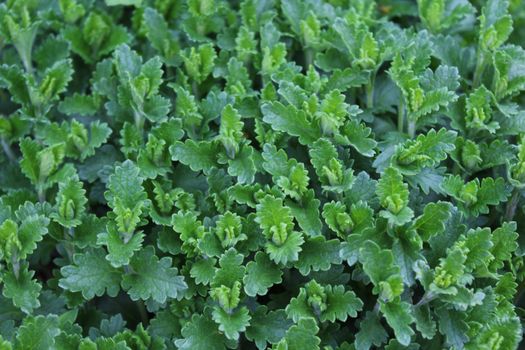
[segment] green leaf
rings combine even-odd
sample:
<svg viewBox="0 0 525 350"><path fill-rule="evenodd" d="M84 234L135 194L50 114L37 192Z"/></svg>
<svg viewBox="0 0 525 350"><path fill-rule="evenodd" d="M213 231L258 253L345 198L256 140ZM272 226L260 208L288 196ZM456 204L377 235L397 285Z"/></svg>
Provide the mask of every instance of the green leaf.
<svg viewBox="0 0 525 350"><path fill-rule="evenodd" d="M166 64L175 65L181 60L178 56L180 49L179 44L173 32L171 32L165 19L154 9L149 7L144 10L144 24L147 38L148 38L152 45L161 55Z"/></svg>
<svg viewBox="0 0 525 350"><path fill-rule="evenodd" d="M13 101L17 102L23 105L26 105L31 103L30 91L26 83L25 77L22 71L18 66L14 65L9 65L4 64L0 66L0 80L9 90L13 97Z"/></svg>
<svg viewBox="0 0 525 350"><path fill-rule="evenodd" d="M184 63L184 66L189 76L197 82L200 83L204 81L212 71L214 66L217 55L213 46L210 42L206 44L203 44L197 47L193 47L181 53L181 56Z"/></svg>
<svg viewBox="0 0 525 350"><path fill-rule="evenodd" d="M139 175L140 171L138 167L130 160L126 160L122 165L116 167L114 173L109 178L107 190L104 194L105 197L116 216L116 221L119 232L128 234L132 233L140 222L140 217L145 206L148 204L147 195L142 185L144 179Z"/></svg>
<svg viewBox="0 0 525 350"><path fill-rule="evenodd" d="M87 202L85 195L86 192L83 187L83 183L77 178L73 177L59 184L59 190L57 194L56 205L56 212L51 214L51 217L64 227L68 228L75 227L81 224L81 218L85 211L85 206Z"/></svg>
<svg viewBox="0 0 525 350"><path fill-rule="evenodd" d="M216 272L211 284L212 287L218 287L223 285L229 287L233 287L234 283L242 280L245 273L245 268L242 264L244 259L242 254L238 254L234 248L231 248L227 251L220 257L219 262L220 268Z"/></svg>
<svg viewBox="0 0 525 350"><path fill-rule="evenodd" d="M72 238L72 242L81 249L85 249L87 247L95 247L98 234L105 231L106 226L106 222L105 218L99 218L93 214L86 214L82 219L82 223L74 229L74 235Z"/></svg>
<svg viewBox="0 0 525 350"><path fill-rule="evenodd" d="M301 274L305 276L309 275L311 271L325 271L329 270L332 264L341 264L341 259L339 255L340 247L340 241L336 239L328 240L328 241L322 236L315 236L307 239L301 247L302 249L299 255L299 259L294 264Z"/></svg>
<svg viewBox="0 0 525 350"><path fill-rule="evenodd" d="M484 178L481 182L478 193L478 199L479 201L475 207L480 213L485 213L488 211L487 206L490 205L497 205L502 202L506 200L510 194L508 187L506 186L503 178L500 177L495 179L491 178Z"/></svg>
<svg viewBox="0 0 525 350"><path fill-rule="evenodd" d="M17 333L15 343L15 348L41 350L46 350L54 348L55 344L55 339L61 332L59 328L58 317L55 315L44 316L40 315L35 317L31 316L25 318Z"/></svg>
<svg viewBox="0 0 525 350"><path fill-rule="evenodd" d="M132 300L147 300L151 298L159 303L163 303L169 298L177 298L187 287L183 277L178 275L178 270L172 267L172 259L168 257L164 257L159 260L154 251L153 247L148 246L134 255L130 262L131 272L123 275L122 280L122 288L127 291Z"/></svg>
<svg viewBox="0 0 525 350"><path fill-rule="evenodd" d="M56 62L44 72L44 75L39 85L38 89L41 99L45 102L58 99L58 95L65 91L72 78L73 72L72 61L69 59L65 59Z"/></svg>
<svg viewBox="0 0 525 350"><path fill-rule="evenodd" d="M304 318L299 320L297 324L290 327L286 333L285 337L278 343L285 345L285 349L292 350L300 350L304 349L319 350L320 340L316 335L319 330L314 319L312 318ZM278 344L277 349L281 349Z"/></svg>
<svg viewBox="0 0 525 350"><path fill-rule="evenodd" d="M58 281L60 287L73 292L82 292L83 297L89 300L96 296L101 296L106 293L113 297L117 295L120 289L120 285L121 274L117 269L113 268L105 258L105 253L101 248L94 250L89 250L81 254L75 254L73 258L74 265L69 265L61 268L61 273L63 277Z"/></svg>
<svg viewBox="0 0 525 350"><path fill-rule="evenodd" d="M20 148L24 157L20 162L20 166L22 171L30 180L34 185L42 189L49 187L55 182L48 178L58 174L58 168L65 156L65 143L60 143L44 148L42 148L37 142L25 137L25 139L20 142Z"/></svg>
<svg viewBox="0 0 525 350"><path fill-rule="evenodd" d="M443 180L441 186L444 192L456 199L459 203L460 208L464 209L469 215L477 216L480 214L485 214L489 212L489 206L497 205L501 202L505 201L510 194L509 188L506 184L504 178L483 178L480 183L479 177L465 184L459 175L453 176L450 175Z"/></svg>
<svg viewBox="0 0 525 350"><path fill-rule="evenodd" d="M311 147L309 151L311 162L315 169L317 174L321 177L323 174L323 167L328 165L328 161L332 158L338 159L338 154L336 149L334 145L328 139L324 138L319 138Z"/></svg>
<svg viewBox="0 0 525 350"><path fill-rule="evenodd" d="M289 232L293 227L293 219L290 208L283 205L282 199L275 198L269 195L264 197L256 207L257 211L257 215L256 222L260 225L263 232L267 237L271 237L280 231L284 234Z"/></svg>
<svg viewBox="0 0 525 350"><path fill-rule="evenodd" d="M425 339L432 339L435 337L437 329L436 324L432 315L432 313L428 305L424 305L417 308L414 308L413 317L414 315L416 328L421 334Z"/></svg>
<svg viewBox="0 0 525 350"><path fill-rule="evenodd" d="M501 1L493 0L489 0L482 9L482 13L480 17L480 21L479 40L481 49L486 50L494 50L504 43L512 32L512 25L513 23L512 18L508 13L509 1L505 0Z"/></svg>
<svg viewBox="0 0 525 350"><path fill-rule="evenodd" d="M465 119L467 128L478 130L486 130L494 134L496 130L500 128L499 122L492 120L494 97L492 92L482 85L471 93L466 100L466 105L465 107L466 115Z"/></svg>
<svg viewBox="0 0 525 350"><path fill-rule="evenodd" d="M336 149L330 141L326 139L320 139L312 145L309 151L312 164L318 176L323 184L323 189L327 191L333 191L339 193L350 190L354 182L353 169L344 169L342 163L339 161Z"/></svg>
<svg viewBox="0 0 525 350"><path fill-rule="evenodd" d="M403 144L396 147L396 151L392 158L393 166L400 170L403 174L412 175L419 173L423 168L434 167L447 158L447 154L455 149L455 145L456 133L442 128L437 132L433 129L426 134L421 134L414 140L408 140Z"/></svg>
<svg viewBox="0 0 525 350"><path fill-rule="evenodd" d="M212 168L218 167L217 158L218 149L216 143L204 141L196 142L192 140L187 140L183 143L178 141L174 145L170 146L170 153L173 161L178 161L185 165L189 166L194 172L202 171L206 174L209 174Z"/></svg>
<svg viewBox="0 0 525 350"><path fill-rule="evenodd" d="M262 295L266 295L270 287L275 284L281 283L282 272L269 258L264 252L257 252L253 261L249 262L246 266L246 274L243 279L245 293L250 296Z"/></svg>
<svg viewBox="0 0 525 350"><path fill-rule="evenodd" d="M286 241L282 245L277 245L272 242L268 242L265 247L268 254L273 261L278 264L286 264L289 262L293 262L298 260L299 254L302 250L302 245L304 242L302 235L298 232L294 231L287 235Z"/></svg>
<svg viewBox="0 0 525 350"><path fill-rule="evenodd" d="M469 15L472 15L474 11L474 7L466 1L453 2L444 0L435 1L419 0L418 3L419 15L426 27L431 31L435 33L445 30L455 25L460 25L460 21Z"/></svg>
<svg viewBox="0 0 525 350"><path fill-rule="evenodd" d="M408 194L409 196L408 186L403 182L403 178L400 172L394 168L390 167L385 170L377 184L376 192L383 207L390 209L391 206L394 210L400 207L405 207L408 203Z"/></svg>
<svg viewBox="0 0 525 350"><path fill-rule="evenodd" d="M255 152L252 146L244 145L239 153L235 159L228 160L228 174L237 178L240 184L249 184L253 183L257 169L254 161L255 155L254 157Z"/></svg>
<svg viewBox="0 0 525 350"><path fill-rule="evenodd" d="M357 313L362 310L363 303L356 295L353 291L345 291L345 287L341 285L327 287L327 308L324 312L321 318L322 321L326 321L333 322L337 320L344 322L346 321L348 316L355 318L357 317Z"/></svg>
<svg viewBox="0 0 525 350"><path fill-rule="evenodd" d="M411 312L411 305L405 302L398 300L386 303L380 303L380 309L389 325L394 331L397 341L401 344L405 346L409 345L411 341L411 338L414 332L410 326L414 319Z"/></svg>
<svg viewBox="0 0 525 350"><path fill-rule="evenodd" d="M326 82L324 88L325 91L331 91L336 89L342 92L344 92L351 88L356 87L360 87L364 85L368 82L369 77L369 73L357 67L349 67L351 68L339 69L335 69Z"/></svg>
<svg viewBox="0 0 525 350"><path fill-rule="evenodd" d="M300 227L306 235L313 237L320 235L322 226L322 223L319 217L319 211L320 201L316 199L313 190L308 190L303 196L301 203L297 203L290 200L286 200L286 204L297 221Z"/></svg>
<svg viewBox="0 0 525 350"><path fill-rule="evenodd" d="M418 233L423 241L427 241L434 236L443 233L445 229L445 222L449 219L451 210L451 204L447 202L428 203L423 210L423 214L416 218L413 227Z"/></svg>
<svg viewBox="0 0 525 350"><path fill-rule="evenodd" d="M351 291L346 291L343 285L332 286L329 285L323 286L313 280L305 285L305 288L301 288L298 296L292 299L286 309L289 318L291 318L296 322L301 319L318 317L321 322L329 321L333 323L336 319L340 321L346 321L348 316L355 318L363 306L362 301Z"/></svg>
<svg viewBox="0 0 525 350"><path fill-rule="evenodd" d="M381 249L374 241L367 240L359 251L359 259L363 265L363 269L374 285L373 293L380 295L380 298L389 301L402 294L403 289L403 284L400 273L399 267L395 264L393 255L391 250Z"/></svg>
<svg viewBox="0 0 525 350"><path fill-rule="evenodd" d="M141 5L142 1L143 0L105 0L106 4L109 6L120 6L118 5L125 6L133 6L138 7Z"/></svg>
<svg viewBox="0 0 525 350"><path fill-rule="evenodd" d="M381 323L378 314L370 311L366 313L364 319L360 323L359 330L355 336L355 344L356 350L366 350L370 349L373 345L379 347L388 339L388 335Z"/></svg>
<svg viewBox="0 0 525 350"><path fill-rule="evenodd" d="M458 241L464 246L461 248L466 248L464 252L465 256L465 267L470 270L474 270L482 266L486 266L493 258L491 254L492 242L490 238L491 233L489 228L470 229L463 238Z"/></svg>
<svg viewBox="0 0 525 350"><path fill-rule="evenodd" d="M373 157L376 152L377 142L371 137L372 129L368 127L363 123L360 123L356 120L351 120L347 123L346 123L343 129L341 139L337 138L338 141L345 145L349 145L356 149L361 155L368 157Z"/></svg>
<svg viewBox="0 0 525 350"><path fill-rule="evenodd" d="M129 264L134 252L139 251L142 247L142 243L144 238L144 234L140 232L136 233L128 240L123 240L120 236L114 224L108 224L105 232L100 232L97 236L97 245L106 245L108 252L106 258L112 266L117 268Z"/></svg>
<svg viewBox="0 0 525 350"><path fill-rule="evenodd" d="M382 211L384 217L388 218L390 222L396 225L401 225L411 220L413 213L412 209L408 207L408 199L409 193L407 184L403 183L403 177L399 171L395 167L390 167L385 170L377 184L376 193L379 198L381 205L388 210Z"/></svg>
<svg viewBox="0 0 525 350"><path fill-rule="evenodd" d="M212 348L219 350L226 350L226 341L227 341L222 332L219 332L218 327L213 320L209 319L203 315L193 314L190 321L185 324L181 332L183 338L175 340L175 345L182 350L208 350Z"/></svg>
<svg viewBox="0 0 525 350"><path fill-rule="evenodd" d="M520 69L525 62L525 50L518 46L510 45L506 45L497 51L494 56L494 66L495 72L493 89L497 99L499 100L506 96L512 95L517 93L525 88L525 77L524 72Z"/></svg>
<svg viewBox="0 0 525 350"><path fill-rule="evenodd" d="M238 112L231 104L227 104L224 108L221 114L220 125L218 139L222 144L226 151L227 155L231 158L235 158L236 153L238 153L239 149L239 144L243 139L243 131L244 124L242 121L241 115Z"/></svg>
<svg viewBox="0 0 525 350"><path fill-rule="evenodd" d="M469 326L466 322L466 318L464 313L453 310L448 310L445 308L436 308L436 314L438 318L439 329L440 333L444 335L446 339L446 345L451 346L458 348L462 348L469 338L468 337Z"/></svg>
<svg viewBox="0 0 525 350"><path fill-rule="evenodd" d="M224 333L227 338L233 340L238 340L240 332L244 332L249 323L251 317L247 308L246 307L242 307L236 311L229 313L221 309L214 309L212 316L215 322L219 324L219 330Z"/></svg>
<svg viewBox="0 0 525 350"><path fill-rule="evenodd" d="M512 317L501 320L494 320L485 325L478 335L467 345L466 349L473 349L496 340L501 348L518 348L522 338L520 322L518 317Z"/></svg>
<svg viewBox="0 0 525 350"><path fill-rule="evenodd" d="M292 322L286 319L286 315L284 310L268 311L267 307L261 304L255 311L245 333L247 339L254 341L259 350L263 350L267 348L267 343L275 344L276 343L285 336L286 333Z"/></svg>
<svg viewBox="0 0 525 350"><path fill-rule="evenodd" d="M100 101L96 96L90 95L83 95L76 93L71 96L64 97L64 100L60 103L58 108L60 112L65 114L69 116L77 114L84 116L88 116L96 114L100 106Z"/></svg>
<svg viewBox="0 0 525 350"><path fill-rule="evenodd" d="M442 107L446 107L457 100L457 96L455 91L459 86L459 76L457 68L444 65L440 65L433 73L430 69L426 70L420 78L421 86L425 91L425 93L422 104L418 106L416 111L411 115L415 118L419 118L433 112L439 111Z"/></svg>
<svg viewBox="0 0 525 350"><path fill-rule="evenodd" d="M37 281L33 279L34 271L30 271L28 264L23 262L16 273L13 271L8 271L3 274L3 295L7 298L12 299L13 305L27 314L31 314L35 308L41 307L38 299L42 286Z"/></svg>
<svg viewBox="0 0 525 350"><path fill-rule="evenodd" d="M517 240L519 236L516 230L516 222L504 222L502 226L493 231L491 237L492 244L491 253L494 257L494 260L489 264L495 269L503 268L505 261L510 261L514 253L518 247Z"/></svg>
<svg viewBox="0 0 525 350"><path fill-rule="evenodd" d="M330 229L336 233L338 237L343 238L347 236L354 227L354 223L349 213L347 213L347 207L343 203L337 202L332 201L324 204L322 215L326 223Z"/></svg>
<svg viewBox="0 0 525 350"><path fill-rule="evenodd" d="M25 205L20 207L16 214L17 218L22 222L18 229L18 236L21 246L17 256L21 259L25 259L38 248L37 244L43 240L43 236L48 233L48 229L49 219L46 218L35 213L23 213L23 209L36 209L29 203L27 201Z"/></svg>
<svg viewBox="0 0 525 350"><path fill-rule="evenodd" d="M430 287L432 289L437 286L437 292L443 292L448 293L449 291L449 287L453 286L463 275L465 271L465 266L466 256L461 248L455 246L448 251L446 256L440 259L440 263L438 267L436 267L433 283ZM450 290L453 294L455 290Z"/></svg>
<svg viewBox="0 0 525 350"><path fill-rule="evenodd" d="M269 123L273 130L285 132L292 136L298 137L301 144L308 145L313 143L321 137L321 129L312 121L308 119L306 113L302 110L300 110L291 105L286 106L278 102L264 104L261 108L264 122Z"/></svg>
<svg viewBox="0 0 525 350"><path fill-rule="evenodd" d="M291 168L297 165L297 161L294 159L289 160L287 155L285 151L281 149L278 150L275 146L267 143L263 147L262 157L264 160L262 166L264 170L273 176L275 180L279 179L281 177L286 177L289 175Z"/></svg>
<svg viewBox="0 0 525 350"><path fill-rule="evenodd" d="M209 285L216 273L217 269L215 265L217 261L215 258L204 259L198 260L192 264L190 274L195 280L196 284L200 284Z"/></svg>

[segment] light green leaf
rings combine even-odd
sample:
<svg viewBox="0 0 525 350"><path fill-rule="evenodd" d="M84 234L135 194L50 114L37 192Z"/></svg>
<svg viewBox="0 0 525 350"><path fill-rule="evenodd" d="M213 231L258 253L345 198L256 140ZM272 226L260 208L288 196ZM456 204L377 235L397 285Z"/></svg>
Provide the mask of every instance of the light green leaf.
<svg viewBox="0 0 525 350"><path fill-rule="evenodd" d="M285 336L279 344L285 344L285 349L290 350L302 350L306 349L315 350L319 350L319 347L321 340L316 336L319 330L314 319L312 318L304 318L299 320L297 324L289 328ZM282 349L278 344L276 349Z"/></svg>
<svg viewBox="0 0 525 350"><path fill-rule="evenodd" d="M321 129L313 121L308 120L307 116L303 110L300 110L291 105L286 106L278 102L264 104L261 108L263 115L263 121L271 125L274 130L288 133L289 135L298 137L301 144L308 145L313 143L321 137Z"/></svg>
<svg viewBox="0 0 525 350"><path fill-rule="evenodd" d="M172 267L172 259L168 257L164 257L159 260L155 254L153 247L148 246L134 255L130 262L131 272L122 276L122 288L127 291L132 300L147 300L151 298L159 303L163 303L169 298L177 298L187 287L183 277L178 275L178 270Z"/></svg>
<svg viewBox="0 0 525 350"><path fill-rule="evenodd" d="M447 202L443 202L439 201L439 202L427 204L424 209L423 214L416 218L413 227L418 233L423 241L427 241L434 236L443 233L445 229L445 223L450 216L451 208L451 204Z"/></svg>
<svg viewBox="0 0 525 350"><path fill-rule="evenodd" d="M75 254L73 258L74 264L66 266L61 268L61 273L63 277L58 281L60 287L73 292L82 292L83 297L89 300L96 296L101 296L105 293L113 297L117 295L120 290L120 285L121 273L117 269L113 268L105 258L105 253L101 248L94 250L89 250L81 254Z"/></svg>
<svg viewBox="0 0 525 350"><path fill-rule="evenodd" d="M234 340L238 340L240 332L244 332L249 324L251 317L247 308L246 307L242 307L237 310L231 313L229 313L221 309L216 308L213 312L212 316L214 321L219 324L219 330L225 334L228 339Z"/></svg>
<svg viewBox="0 0 525 350"><path fill-rule="evenodd" d="M388 335L386 331L383 327L380 319L377 313L368 311L361 321L359 325L359 330L355 336L355 344L356 350L368 350L373 346L379 347L388 339Z"/></svg>
<svg viewBox="0 0 525 350"><path fill-rule="evenodd" d="M341 259L339 255L340 247L340 241L336 239L328 240L328 241L322 236L315 236L307 239L301 247L302 249L299 255L299 260L293 264L303 276L309 275L311 271L325 271L329 270L332 264L341 264Z"/></svg>
<svg viewBox="0 0 525 350"><path fill-rule="evenodd" d="M414 322L411 310L411 305L405 302L398 300L386 303L380 303L380 310L383 314L387 322L394 331L396 338L400 344L406 346L410 344L412 335L415 334L410 325Z"/></svg>
<svg viewBox="0 0 525 350"><path fill-rule="evenodd" d="M30 271L28 263L24 262L20 266L17 274L15 275L14 271L8 271L3 274L3 296L12 300L14 306L20 309L27 314L31 314L33 310L39 307L40 303L38 299L42 286L37 281L33 279L34 271Z"/></svg>
<svg viewBox="0 0 525 350"><path fill-rule="evenodd" d="M282 271L273 263L265 253L261 252L257 252L253 261L249 262L246 266L246 274L243 279L245 293L250 296L265 295L270 287L281 282Z"/></svg>
<svg viewBox="0 0 525 350"><path fill-rule="evenodd" d="M361 155L368 157L373 157L376 152L377 142L371 137L372 129L368 127L363 123L359 123L359 121L355 120L351 120L347 123L346 123L341 134L343 136L340 138L335 138L340 142L345 145L349 145L356 149Z"/></svg>
<svg viewBox="0 0 525 350"><path fill-rule="evenodd" d="M15 343L15 349L47 350L55 348L55 339L60 333L58 316L54 315L44 316L40 315L35 317L31 316L25 318L17 333Z"/></svg>
<svg viewBox="0 0 525 350"><path fill-rule="evenodd" d="M209 174L212 168L218 167L217 160L218 148L215 142L204 141L196 142L192 140L186 140L184 143L177 141L174 145L170 146L170 153L173 161L178 161L185 165L189 166L194 172L202 171L206 174Z"/></svg>
<svg viewBox="0 0 525 350"><path fill-rule="evenodd" d="M259 350L265 350L267 347L267 343L275 344L284 337L286 332L292 323L291 321L286 319L285 310L267 311L267 306L261 305L255 311L245 333L246 337L251 341L254 341Z"/></svg>
<svg viewBox="0 0 525 350"><path fill-rule="evenodd" d="M107 225L106 232L100 232L97 236L97 245L106 245L108 252L106 258L112 266L117 268L129 264L134 253L142 248L142 243L145 235L141 232L134 233L129 240L123 240L119 234L114 224L111 223Z"/></svg>
<svg viewBox="0 0 525 350"><path fill-rule="evenodd" d="M76 177L72 177L59 184L59 190L56 199L56 212L52 213L51 217L61 225L67 228L75 227L81 224L81 219L85 211L85 206L87 202L87 198L85 196L86 191L83 187L83 183Z"/></svg>
<svg viewBox="0 0 525 350"><path fill-rule="evenodd" d="M175 345L181 350L207 350L211 349L226 350L226 344L227 340L221 331L219 332L218 327L212 319L207 317L204 315L193 314L190 321L185 324L181 332L182 338L175 340Z"/></svg>

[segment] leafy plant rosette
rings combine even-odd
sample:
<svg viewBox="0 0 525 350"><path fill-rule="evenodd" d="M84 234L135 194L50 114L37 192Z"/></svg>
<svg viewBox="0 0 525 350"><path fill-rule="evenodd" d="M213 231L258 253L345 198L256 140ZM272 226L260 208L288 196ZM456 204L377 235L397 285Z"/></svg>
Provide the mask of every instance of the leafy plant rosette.
<svg viewBox="0 0 525 350"><path fill-rule="evenodd" d="M8 0L0 4L0 292L0 349L187 349L362 350L373 349L518 349L521 340L525 284L524 246L525 128L525 10L520 0L296 0L234 1L212 0Z"/></svg>

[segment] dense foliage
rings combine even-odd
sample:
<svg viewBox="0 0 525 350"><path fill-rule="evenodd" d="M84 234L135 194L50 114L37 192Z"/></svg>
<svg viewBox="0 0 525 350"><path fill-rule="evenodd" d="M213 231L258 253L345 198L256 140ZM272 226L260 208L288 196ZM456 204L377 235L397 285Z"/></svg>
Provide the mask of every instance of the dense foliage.
<svg viewBox="0 0 525 350"><path fill-rule="evenodd" d="M525 108L525 8L520 0L241 0L8 0L0 4L0 258L0 349L183 349L194 350L249 349L299 350L440 349L500 350L517 349L521 340L525 281Z"/></svg>

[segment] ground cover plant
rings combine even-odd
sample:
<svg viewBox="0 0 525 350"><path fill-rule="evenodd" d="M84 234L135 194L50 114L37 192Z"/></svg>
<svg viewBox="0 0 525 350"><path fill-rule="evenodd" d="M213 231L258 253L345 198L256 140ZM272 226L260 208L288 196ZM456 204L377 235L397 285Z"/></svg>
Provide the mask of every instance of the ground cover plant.
<svg viewBox="0 0 525 350"><path fill-rule="evenodd" d="M525 7L521 1L495 0L262 0L6 0L0 8L0 349L185 349L190 350L257 349L293 350L442 349L498 350L517 349L521 340L525 282L525 191Z"/></svg>

